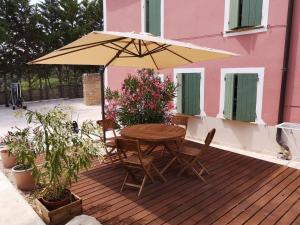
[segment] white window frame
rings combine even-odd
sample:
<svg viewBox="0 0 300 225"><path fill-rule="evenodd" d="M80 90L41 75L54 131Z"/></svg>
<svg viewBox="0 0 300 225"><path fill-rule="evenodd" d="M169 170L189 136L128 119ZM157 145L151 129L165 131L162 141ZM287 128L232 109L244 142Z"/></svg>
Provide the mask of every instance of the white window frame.
<svg viewBox="0 0 300 225"><path fill-rule="evenodd" d="M141 32L145 33L146 31L146 11L145 13L146 0L141 0ZM164 4L165 6L164 0L161 0L161 21L160 19L161 23L161 33L160 37L164 38Z"/></svg>
<svg viewBox="0 0 300 225"><path fill-rule="evenodd" d="M224 27L223 36L225 37L234 36L251 34L263 32L267 32L268 28L268 22L269 4L269 0L263 0L262 13L262 15L261 28L256 28L243 31L229 32L227 31L230 31L229 26L230 8L230 0L225 0L225 4L224 23Z"/></svg>
<svg viewBox="0 0 300 225"><path fill-rule="evenodd" d="M205 91L205 69L203 68L175 68L173 72L173 80L175 85L177 85L177 74L188 73L199 73L201 74L200 85L200 115L194 115L197 116L203 117L207 115L206 114L204 109ZM174 104L176 107L177 103L177 97L175 97L174 100ZM177 110L174 111L177 112Z"/></svg>
<svg viewBox="0 0 300 225"><path fill-rule="evenodd" d="M256 109L256 119L255 123L260 124L265 124L265 123L262 118L263 90L264 78L264 74L265 68L263 67L253 67L248 68L222 68L221 71L220 99L219 106L219 112L217 116L217 118L225 119L223 112L224 112L225 96L225 78L226 74L241 74L245 73L246 74L253 73L258 74L259 79L257 83L257 88Z"/></svg>
<svg viewBox="0 0 300 225"><path fill-rule="evenodd" d="M106 31L107 31L107 1L105 0L103 0L103 30Z"/></svg>

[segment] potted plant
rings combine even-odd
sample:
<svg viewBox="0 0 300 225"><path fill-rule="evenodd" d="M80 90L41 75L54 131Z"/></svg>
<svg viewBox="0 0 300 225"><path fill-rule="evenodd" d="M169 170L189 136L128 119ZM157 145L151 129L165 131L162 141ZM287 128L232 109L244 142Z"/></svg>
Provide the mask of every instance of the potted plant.
<svg viewBox="0 0 300 225"><path fill-rule="evenodd" d="M1 160L4 168L11 168L16 165L16 158L11 152L7 146L6 140L9 138L10 134L10 131L5 137L0 139L0 150Z"/></svg>
<svg viewBox="0 0 300 225"><path fill-rule="evenodd" d="M39 197L37 201L38 212L46 222L55 224L54 219L59 218L58 223L62 223L81 213L82 212L81 199L70 192L69 188L72 183L77 180L79 171L90 167L92 158L99 152L97 147L91 137L98 130L91 121L87 121L83 122L80 129L74 133L71 117L71 112L69 108L57 106L45 114L39 112L29 111L26 114L28 123L34 125L34 134L32 142L32 147L38 151L42 152L44 156L44 162L39 167L37 175L37 180L41 188L37 193ZM56 218L56 213L61 214Z"/></svg>
<svg viewBox="0 0 300 225"><path fill-rule="evenodd" d="M20 129L16 127L14 131L10 131L8 136L6 137L5 141L10 153L16 158L17 165L12 168L12 173L17 186L19 189L29 191L34 189L35 185L34 177L37 172L35 161L36 157L36 153L31 147L29 139L30 135L30 128Z"/></svg>

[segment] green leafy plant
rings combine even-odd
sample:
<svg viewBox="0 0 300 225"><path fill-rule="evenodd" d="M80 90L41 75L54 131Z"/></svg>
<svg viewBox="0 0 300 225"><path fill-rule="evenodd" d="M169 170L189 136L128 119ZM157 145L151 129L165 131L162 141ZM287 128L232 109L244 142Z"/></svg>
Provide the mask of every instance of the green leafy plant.
<svg viewBox="0 0 300 225"><path fill-rule="evenodd" d="M174 108L173 101L176 91L176 85L169 79L167 77L163 83L159 77L157 77L153 70L145 69L137 70L137 75L130 75L124 80L120 91L113 91L108 88L106 91L106 114L108 118L112 118L122 126L126 126L135 124L152 123L164 123L169 121L172 109Z"/></svg>
<svg viewBox="0 0 300 225"><path fill-rule="evenodd" d="M33 176L36 176L37 172L37 168L35 162L37 154L31 147L30 138L31 135L29 127L22 129L15 127L14 131L9 131L7 135L5 136L3 140L6 145L9 152L11 154L15 156L17 161L19 171L20 170L32 169L33 171Z"/></svg>
<svg viewBox="0 0 300 225"><path fill-rule="evenodd" d="M67 190L73 182L77 180L79 171L82 169L88 169L91 165L91 160L98 154L101 143L97 146L90 136L94 134L98 131L91 121L85 121L81 126L81 128L78 133L74 133L71 117L71 110L65 107L57 106L46 113L43 113L35 111L28 111L26 115L28 123L34 125L32 147L35 150L43 153L44 157L44 162L39 167L37 179L38 182L42 187L38 194L48 201L56 201L64 198L68 191Z"/></svg>

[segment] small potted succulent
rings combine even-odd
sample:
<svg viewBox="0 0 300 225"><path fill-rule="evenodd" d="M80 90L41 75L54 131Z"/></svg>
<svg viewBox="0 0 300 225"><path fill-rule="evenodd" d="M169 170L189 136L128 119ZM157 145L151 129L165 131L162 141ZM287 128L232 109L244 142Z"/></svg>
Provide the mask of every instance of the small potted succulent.
<svg viewBox="0 0 300 225"><path fill-rule="evenodd" d="M19 189L27 191L33 190L35 188L35 184L34 177L37 173L37 168L35 162L36 156L36 152L31 148L30 139L30 128L20 129L16 127L14 131L10 131L8 136L6 137L5 141L10 153L16 158L17 165L12 168L12 173L17 186Z"/></svg>
<svg viewBox="0 0 300 225"><path fill-rule="evenodd" d="M16 165L16 158L11 152L7 146L6 140L9 138L10 134L9 132L4 138L0 138L0 154L2 163L4 168L11 168Z"/></svg>
<svg viewBox="0 0 300 225"><path fill-rule="evenodd" d="M73 182L77 180L79 172L83 169L88 169L91 165L91 160L99 153L99 142L95 143L91 137L94 134L98 131L97 127L90 121L86 121L82 123L80 128L74 133L74 127L71 118L71 112L69 108L57 106L46 113L27 111L26 115L28 123L34 126L32 144L32 148L43 153L44 161L39 165L39 169L37 175L37 181L41 187L37 192L38 197L36 204L38 209L37 211L47 224L55 218L55 213L59 213L60 223L63 223L82 212L82 202L80 198L74 194L70 192L69 188ZM65 218L61 219L63 214Z"/></svg>

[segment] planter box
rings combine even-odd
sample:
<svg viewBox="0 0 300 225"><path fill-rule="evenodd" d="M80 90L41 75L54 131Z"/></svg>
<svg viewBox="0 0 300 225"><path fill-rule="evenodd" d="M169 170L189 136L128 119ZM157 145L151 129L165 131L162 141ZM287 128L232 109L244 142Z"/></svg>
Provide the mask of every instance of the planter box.
<svg viewBox="0 0 300 225"><path fill-rule="evenodd" d="M82 199L72 193L72 195L73 201L69 204L67 205L54 210L49 211L42 203L40 198L35 200L36 207L36 211L46 224L51 225L63 225L74 217L82 214Z"/></svg>

